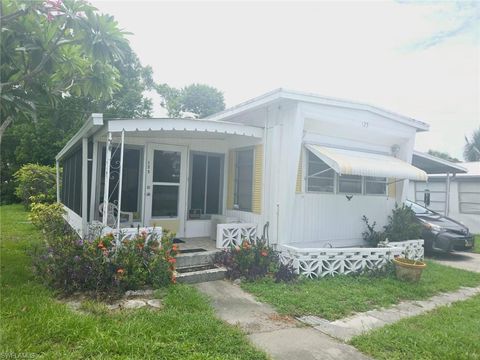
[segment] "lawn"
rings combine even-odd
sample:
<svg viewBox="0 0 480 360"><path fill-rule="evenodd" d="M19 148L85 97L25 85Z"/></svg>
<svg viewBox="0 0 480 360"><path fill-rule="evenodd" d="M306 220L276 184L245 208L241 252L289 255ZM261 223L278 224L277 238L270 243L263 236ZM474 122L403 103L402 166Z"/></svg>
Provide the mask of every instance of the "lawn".
<svg viewBox="0 0 480 360"><path fill-rule="evenodd" d="M0 354L19 353L32 357L36 354L48 359L56 359L67 358L72 359L95 358L134 359L266 359L266 355L251 346L241 331L224 323L216 318L207 300L192 287L179 285L170 287L163 299L166 308L160 311L148 310L125 311L114 314L106 312L84 314L74 312L54 298L54 294L38 283L31 275L28 252L32 246L39 243L39 234L27 221L27 216L20 205L0 206L1 224L1 297Z"/></svg>
<svg viewBox="0 0 480 360"><path fill-rule="evenodd" d="M472 250L476 253L480 253L480 234L476 234L475 237L474 249Z"/></svg>
<svg viewBox="0 0 480 360"><path fill-rule="evenodd" d="M480 359L480 295L468 300L454 303L452 306L442 307L428 313L415 317L404 319L394 324L373 331L364 335L352 339L351 343L360 350L378 359Z"/></svg>
<svg viewBox="0 0 480 360"><path fill-rule="evenodd" d="M316 315L329 320L333 320L345 317L355 312L362 312L381 307L386 307L404 300L424 299L430 297L439 292L453 291L462 286L472 287L480 284L480 274L452 268L427 261L428 266L425 270L419 283L415 284L402 282L396 279L393 274L387 277L357 276L339 276L320 279L302 279L298 283L288 284L278 284L269 279L242 283L242 288L256 296L259 300L272 304L281 314L296 315Z"/></svg>

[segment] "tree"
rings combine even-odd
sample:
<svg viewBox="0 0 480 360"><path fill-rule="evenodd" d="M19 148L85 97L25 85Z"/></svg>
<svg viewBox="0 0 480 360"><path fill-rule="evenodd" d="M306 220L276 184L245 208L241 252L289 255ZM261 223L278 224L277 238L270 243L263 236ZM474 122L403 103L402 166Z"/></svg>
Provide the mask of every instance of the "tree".
<svg viewBox="0 0 480 360"><path fill-rule="evenodd" d="M467 161L480 161L480 126L478 129L474 131L470 140L466 136L465 139L466 143L464 147L464 159Z"/></svg>
<svg viewBox="0 0 480 360"><path fill-rule="evenodd" d="M14 188L13 175L24 163L35 163L43 165L53 165L55 161L55 156L84 123L91 113L100 112L110 118L133 118L150 117L152 110L152 101L144 95L144 91L152 89L153 84L151 68L142 66L138 58L126 42L122 47L122 56L115 57L109 62L115 73L117 86L113 87L110 96L99 96L93 92L87 93L70 91L62 96L52 96L46 91L39 93L35 95L35 103L29 116L15 116L15 121L8 127L3 135L0 160L0 198L2 203L10 203L18 200L14 195ZM2 120L4 119L2 103ZM3 67L2 63L2 82L3 80ZM31 121L34 115L36 121Z"/></svg>
<svg viewBox="0 0 480 360"><path fill-rule="evenodd" d="M128 43L113 17L106 15L99 15L94 7L82 0L50 0L46 1L10 0L2 0L1 5L2 38L1 45L1 106L0 144L6 129L16 120L23 119L35 120L39 106L54 107L62 98L70 96L89 96L99 99L110 99L114 91L120 89L119 72L114 63L122 60Z"/></svg>
<svg viewBox="0 0 480 360"><path fill-rule="evenodd" d="M186 115L192 115L196 118L203 118L223 110L225 109L224 98L222 92L213 87L202 84L192 84L181 89L177 89L164 84L156 85L156 90L163 97L162 107L166 108L169 116L175 118L182 117Z"/></svg>
<svg viewBox="0 0 480 360"><path fill-rule="evenodd" d="M428 154L432 155L439 158L452 162L457 163L461 162L460 161L460 160L449 155L448 153L430 149L428 152Z"/></svg>

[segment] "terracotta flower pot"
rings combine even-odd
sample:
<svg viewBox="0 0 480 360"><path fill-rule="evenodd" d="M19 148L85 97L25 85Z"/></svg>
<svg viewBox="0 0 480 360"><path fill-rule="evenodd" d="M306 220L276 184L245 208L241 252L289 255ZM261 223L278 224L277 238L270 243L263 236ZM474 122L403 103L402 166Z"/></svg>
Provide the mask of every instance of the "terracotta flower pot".
<svg viewBox="0 0 480 360"><path fill-rule="evenodd" d="M393 261L395 265L396 271L396 275L399 280L414 282L419 282L422 272L426 268L427 264L421 261L412 260L404 258L394 258Z"/></svg>

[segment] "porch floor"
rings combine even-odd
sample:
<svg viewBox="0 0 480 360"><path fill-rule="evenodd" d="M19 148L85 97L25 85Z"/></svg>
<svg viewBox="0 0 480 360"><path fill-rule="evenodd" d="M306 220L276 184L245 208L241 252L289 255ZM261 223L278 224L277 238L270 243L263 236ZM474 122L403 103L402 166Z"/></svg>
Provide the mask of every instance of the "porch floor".
<svg viewBox="0 0 480 360"><path fill-rule="evenodd" d="M207 237L196 237L194 238L179 238L183 241L185 241L185 243L181 243L177 244L180 251L183 250L196 249L200 248L209 251L217 250L216 245L216 241L211 239Z"/></svg>

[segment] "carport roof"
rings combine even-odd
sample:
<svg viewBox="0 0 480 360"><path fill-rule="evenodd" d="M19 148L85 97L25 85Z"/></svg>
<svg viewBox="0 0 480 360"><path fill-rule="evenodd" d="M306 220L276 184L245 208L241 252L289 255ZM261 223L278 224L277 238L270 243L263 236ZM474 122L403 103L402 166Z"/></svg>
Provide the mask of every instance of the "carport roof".
<svg viewBox="0 0 480 360"><path fill-rule="evenodd" d="M414 151L412 159L412 165L423 170L428 174L444 174L448 173L453 174L458 174L467 173L468 169L463 166L459 164L455 163L424 153L418 151Z"/></svg>

